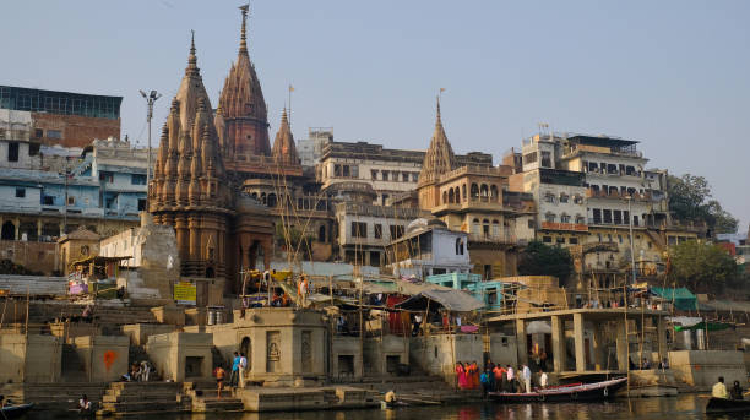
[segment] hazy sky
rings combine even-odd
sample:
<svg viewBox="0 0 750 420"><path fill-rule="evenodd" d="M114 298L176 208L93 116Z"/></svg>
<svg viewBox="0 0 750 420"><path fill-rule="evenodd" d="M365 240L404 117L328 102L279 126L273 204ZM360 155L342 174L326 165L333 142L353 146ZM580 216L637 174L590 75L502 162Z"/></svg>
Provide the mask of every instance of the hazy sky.
<svg viewBox="0 0 750 420"><path fill-rule="evenodd" d="M290 82L294 85L291 121L296 140L305 139L310 126L332 126L337 141L367 140L401 148L426 148L433 128L435 93L443 86L442 117L450 140L456 152L483 151L499 156L535 132L538 122L547 122L553 130L615 135L641 141L640 148L650 160L649 167L668 168L672 174L689 173L706 176L724 207L742 220L740 231L747 231L750 214L750 131L748 113L750 90L750 2L746 1L423 1L309 1L255 0L249 25L250 49L268 105L273 139ZM145 145L145 104L137 89L155 89L164 93L155 110L153 138L158 141L160 128L186 65L191 29L195 29L198 63L213 106L232 61L237 55L240 20L237 1L132 0L26 1L3 2L0 25L4 49L0 84L123 96L122 132Z"/></svg>

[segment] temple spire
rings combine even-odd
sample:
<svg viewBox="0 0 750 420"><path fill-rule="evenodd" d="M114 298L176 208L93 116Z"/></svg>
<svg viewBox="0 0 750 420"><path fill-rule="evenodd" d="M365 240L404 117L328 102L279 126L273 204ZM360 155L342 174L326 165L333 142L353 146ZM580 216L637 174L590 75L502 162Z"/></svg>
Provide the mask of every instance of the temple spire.
<svg viewBox="0 0 750 420"><path fill-rule="evenodd" d="M188 65L186 69L186 75L195 74L199 74L199 69L197 66L197 61L195 43L195 31L191 29L191 43L189 56L188 61Z"/></svg>
<svg viewBox="0 0 750 420"><path fill-rule="evenodd" d="M246 22L249 9L249 4L239 7L242 17L242 21L240 39L240 43L239 54L248 54L247 46L246 41Z"/></svg>
<svg viewBox="0 0 750 420"><path fill-rule="evenodd" d="M440 98L439 94L436 98L436 126L440 126L442 125L441 121L440 104Z"/></svg>

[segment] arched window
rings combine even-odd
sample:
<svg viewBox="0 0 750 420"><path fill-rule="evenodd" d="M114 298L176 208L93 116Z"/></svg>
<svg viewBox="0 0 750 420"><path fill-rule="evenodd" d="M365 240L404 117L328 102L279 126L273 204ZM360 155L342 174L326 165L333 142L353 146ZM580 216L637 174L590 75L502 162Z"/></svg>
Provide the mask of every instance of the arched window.
<svg viewBox="0 0 750 420"><path fill-rule="evenodd" d="M456 241L456 255L460 255L463 254L463 245L460 238L457 238Z"/></svg>
<svg viewBox="0 0 750 420"><path fill-rule="evenodd" d="M473 219L472 228L472 234L477 235L481 234L480 233L480 226L479 219L475 218Z"/></svg>
<svg viewBox="0 0 750 420"><path fill-rule="evenodd" d="M490 230L489 219L483 219L483 227L482 225L483 230L482 232L485 238L490 236Z"/></svg>
<svg viewBox="0 0 750 420"><path fill-rule="evenodd" d="M468 200L467 199L467 188L466 184L463 184L462 187L462 196L464 201Z"/></svg>
<svg viewBox="0 0 750 420"><path fill-rule="evenodd" d="M456 203L460 203L461 201L461 194L460 189L457 185L455 188L454 196L455 194L455 199Z"/></svg>
<svg viewBox="0 0 750 420"><path fill-rule="evenodd" d="M498 187L495 185L491 185L490 188L490 198L493 200L491 201L496 201L498 198Z"/></svg>
<svg viewBox="0 0 750 420"><path fill-rule="evenodd" d="M326 240L326 227L325 225L321 225L319 229L318 241L322 243L324 243Z"/></svg>
<svg viewBox="0 0 750 420"><path fill-rule="evenodd" d="M489 196L489 188L487 184L482 184L480 190L480 196L481 196L483 200L481 201L487 201L487 200Z"/></svg>
<svg viewBox="0 0 750 420"><path fill-rule="evenodd" d="M448 196L446 191L443 191L443 202L441 203L446 204L448 201Z"/></svg>
<svg viewBox="0 0 750 420"><path fill-rule="evenodd" d="M477 200L479 197L479 188L477 184L475 183L474 182L471 186L471 195L472 201L475 200Z"/></svg>
<svg viewBox="0 0 750 420"><path fill-rule="evenodd" d="M450 188L448 194L448 199L449 203L454 203L454 192L452 188Z"/></svg>
<svg viewBox="0 0 750 420"><path fill-rule="evenodd" d="M500 236L500 227L499 222L497 219L493 219L492 224L492 236L496 238Z"/></svg>
<svg viewBox="0 0 750 420"><path fill-rule="evenodd" d="M261 201L264 205L265 204L267 203L266 194L267 193L263 192L261 194Z"/></svg>
<svg viewBox="0 0 750 420"><path fill-rule="evenodd" d="M276 207L277 203L277 198L275 193L269 193L267 197L267 206L270 207Z"/></svg>

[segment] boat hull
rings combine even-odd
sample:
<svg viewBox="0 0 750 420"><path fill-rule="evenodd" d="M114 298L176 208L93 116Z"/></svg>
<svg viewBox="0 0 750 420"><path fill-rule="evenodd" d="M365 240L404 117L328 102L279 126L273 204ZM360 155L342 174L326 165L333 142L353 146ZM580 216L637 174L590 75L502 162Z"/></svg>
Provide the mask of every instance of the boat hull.
<svg viewBox="0 0 750 420"><path fill-rule="evenodd" d="M22 417L25 414L34 406L30 403L28 404L23 404L5 407L0 408L0 418L5 419L13 419Z"/></svg>
<svg viewBox="0 0 750 420"><path fill-rule="evenodd" d="M494 401L504 403L559 402L591 402L604 401L613 398L617 390L618 390L628 382L626 378L619 379L588 384L569 386L564 386L526 393L516 393L498 392L489 394Z"/></svg>
<svg viewBox="0 0 750 420"><path fill-rule="evenodd" d="M712 397L707 404L706 409L706 413L716 413L739 412L750 412L750 401L744 400L737 400L717 398Z"/></svg>

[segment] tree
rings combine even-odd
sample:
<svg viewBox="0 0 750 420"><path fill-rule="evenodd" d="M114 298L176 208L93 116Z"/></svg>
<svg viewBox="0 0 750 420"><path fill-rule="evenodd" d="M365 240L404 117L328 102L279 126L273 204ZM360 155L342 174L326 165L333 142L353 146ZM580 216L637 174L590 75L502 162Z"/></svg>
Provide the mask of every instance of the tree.
<svg viewBox="0 0 750 420"><path fill-rule="evenodd" d="M670 176L668 188L669 200L669 208L678 219L704 222L718 233L737 233L739 221L723 209L720 203L715 200L711 200L712 192L707 180L701 176L694 176L689 173L679 177Z"/></svg>
<svg viewBox="0 0 750 420"><path fill-rule="evenodd" d="M520 275L529 276L550 276L557 277L562 285L566 284L574 268L573 260L568 249L557 246L548 246L539 241L531 241L521 254L518 270Z"/></svg>
<svg viewBox="0 0 750 420"><path fill-rule="evenodd" d="M715 244L711 244L701 241L687 241L671 248L670 254L668 274L680 287L686 287L696 293L721 293L725 286L736 280L739 275L739 269L733 257L723 248Z"/></svg>

